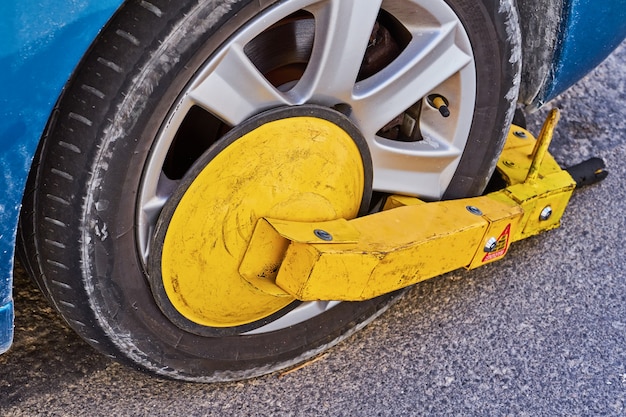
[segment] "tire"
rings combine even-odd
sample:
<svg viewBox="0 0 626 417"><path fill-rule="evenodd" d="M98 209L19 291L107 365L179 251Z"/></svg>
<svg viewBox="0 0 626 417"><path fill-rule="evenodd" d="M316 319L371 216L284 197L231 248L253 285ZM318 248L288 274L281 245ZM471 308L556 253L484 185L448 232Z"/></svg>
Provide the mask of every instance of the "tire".
<svg viewBox="0 0 626 417"><path fill-rule="evenodd" d="M341 111L363 133L371 152L374 197L397 192L433 199L479 195L493 171L514 111L519 72L516 10L507 2L492 0L393 0L383 2L393 13L365 8L360 0L254 2L249 0L126 2L99 35L69 82L52 115L29 177L20 224L20 251L26 268L69 325L100 352L134 367L169 378L203 382L244 379L276 371L302 362L344 339L384 311L401 293L396 293L363 302L292 303L277 315L269 315L260 325L218 332L196 331L174 321L158 304L150 284L150 258L160 211L203 154L219 145L225 133L270 108L312 104ZM418 65L409 60L429 46L410 42L406 15L397 11L423 9L424 19L410 27L426 36L424 21L431 30L433 17L445 16L436 35L453 42L453 48L443 42ZM333 45L353 32L360 32L344 51L330 49L331 59L325 60L321 40ZM438 93L447 99L452 115L443 119L427 98ZM374 19L379 23L369 49L382 42L383 52L365 49L362 26L374 27ZM419 129L403 130L397 119L419 111ZM377 86L402 74L382 96L374 96ZM323 35L344 27L353 28L333 40ZM329 21L331 6L338 8L341 24ZM229 56L247 35L243 54ZM469 56L469 61L459 67L448 63ZM224 80L234 76L232 83L216 83L217 72ZM317 85L311 74L329 77ZM313 16L323 30L314 29ZM318 71L303 71L319 64ZM155 210L150 203L161 198ZM254 79L255 70L265 75ZM356 22L344 23L353 15Z"/></svg>

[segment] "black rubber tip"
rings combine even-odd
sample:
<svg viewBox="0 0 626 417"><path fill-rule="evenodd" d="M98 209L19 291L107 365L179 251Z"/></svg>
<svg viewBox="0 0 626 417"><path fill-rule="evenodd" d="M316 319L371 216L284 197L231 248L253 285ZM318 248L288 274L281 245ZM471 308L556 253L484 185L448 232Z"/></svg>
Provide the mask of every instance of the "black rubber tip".
<svg viewBox="0 0 626 417"><path fill-rule="evenodd" d="M576 165L566 168L566 170L576 182L578 187L589 185L602 181L608 176L608 171L605 170L605 162L600 158L595 157L587 160Z"/></svg>

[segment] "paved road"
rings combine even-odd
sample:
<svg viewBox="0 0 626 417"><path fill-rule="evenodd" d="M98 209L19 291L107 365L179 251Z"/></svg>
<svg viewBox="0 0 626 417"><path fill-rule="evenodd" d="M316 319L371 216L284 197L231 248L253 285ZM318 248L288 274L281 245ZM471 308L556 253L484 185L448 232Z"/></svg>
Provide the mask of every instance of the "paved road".
<svg viewBox="0 0 626 417"><path fill-rule="evenodd" d="M414 287L407 296L371 325L304 368L285 375L273 375L244 382L210 385L200 385L156 379L119 365L95 353L61 322L18 268L16 288L17 319L15 348L0 358L0 416L67 415L139 415L292 416L337 415L354 416L445 415L539 416L576 415L626 415L626 258L626 184L626 84L626 42L606 63L553 104L564 110L553 148L559 162L569 166L595 154L606 159L612 175L603 183L577 192L564 219L562 228L514 245L507 259L479 270L454 272ZM545 111L531 118L530 126L537 126Z"/></svg>

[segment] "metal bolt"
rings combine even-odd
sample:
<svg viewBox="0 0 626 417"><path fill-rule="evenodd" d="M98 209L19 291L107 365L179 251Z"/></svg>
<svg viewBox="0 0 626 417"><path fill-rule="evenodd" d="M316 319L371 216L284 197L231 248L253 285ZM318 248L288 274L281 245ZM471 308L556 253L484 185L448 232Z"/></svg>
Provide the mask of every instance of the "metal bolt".
<svg viewBox="0 0 626 417"><path fill-rule="evenodd" d="M466 209L471 213L478 216L482 216L483 213L482 212L480 209L474 206L466 206Z"/></svg>
<svg viewBox="0 0 626 417"><path fill-rule="evenodd" d="M552 215L553 213L553 209L550 207L552 206L546 206L541 212L539 217L540 221L545 221L549 219Z"/></svg>
<svg viewBox="0 0 626 417"><path fill-rule="evenodd" d="M314 233L319 239L326 241L331 241L333 240L333 236L329 233L326 231L320 229L316 229L315 228Z"/></svg>
<svg viewBox="0 0 626 417"><path fill-rule="evenodd" d="M495 237L491 237L486 243L484 249L484 251L488 253L492 252L496 249L497 243L498 242L496 238Z"/></svg>
<svg viewBox="0 0 626 417"><path fill-rule="evenodd" d="M505 166L510 167L514 167L515 165L515 163L511 161L507 160L506 159L503 163Z"/></svg>
<svg viewBox="0 0 626 417"><path fill-rule="evenodd" d="M526 133L522 131L516 131L512 133L516 136L516 137L524 139L527 137Z"/></svg>

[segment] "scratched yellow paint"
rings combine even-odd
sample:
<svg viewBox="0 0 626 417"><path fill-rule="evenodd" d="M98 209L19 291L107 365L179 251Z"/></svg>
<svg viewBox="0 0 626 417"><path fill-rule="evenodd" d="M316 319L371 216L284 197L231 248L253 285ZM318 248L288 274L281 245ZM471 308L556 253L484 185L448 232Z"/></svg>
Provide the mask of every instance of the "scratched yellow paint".
<svg viewBox="0 0 626 417"><path fill-rule="evenodd" d="M272 258L272 274L263 278L276 283L268 288L287 293L300 300L335 300L356 301L368 299L390 292L458 268L475 268L503 258L512 242L558 227L562 215L575 187L575 182L566 171L562 170L547 151L558 115L553 113L547 120L538 142L527 131L523 138L513 134L522 130L516 126L512 129L498 166L509 187L484 196L452 201L425 203L413 197L390 196L383 212L343 222L321 223L278 222L270 218L263 219L263 237L259 240L282 242L267 248L251 248L250 254L254 259L243 262L249 267L245 275L253 282L259 271L270 269L262 261ZM330 242L320 242L304 238L306 230L312 231L322 227L329 235L340 237ZM546 207L550 207L552 215L545 218L542 214ZM339 236L350 236L346 240Z"/></svg>
<svg viewBox="0 0 626 417"><path fill-rule="evenodd" d="M349 135L336 125L325 120L311 117L294 117L270 122L237 139L208 163L192 183L178 204L166 234L161 263L163 282L166 293L174 307L186 318L201 325L216 327L236 326L252 322L271 315L292 302L294 298L283 293L267 293L252 285L240 276L238 269L258 218L265 217L311 222L354 218L358 212L364 189L364 169L359 150Z"/></svg>
<svg viewBox="0 0 626 417"><path fill-rule="evenodd" d="M489 223L480 216L472 214L465 209L466 202L448 201L440 203L406 206L353 220L349 223L360 233L359 242L335 245L298 243L290 245L276 280L278 285L301 300L328 299L337 299L354 301L368 299L463 266L469 265Z"/></svg>

